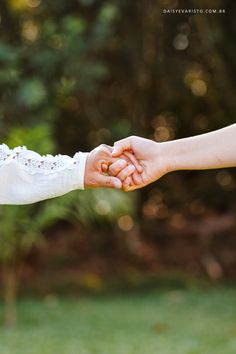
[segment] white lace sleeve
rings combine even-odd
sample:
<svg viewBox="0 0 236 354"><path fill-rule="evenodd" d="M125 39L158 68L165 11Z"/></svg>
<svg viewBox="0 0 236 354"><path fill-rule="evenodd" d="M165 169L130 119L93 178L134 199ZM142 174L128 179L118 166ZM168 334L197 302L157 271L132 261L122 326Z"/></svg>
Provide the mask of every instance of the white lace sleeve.
<svg viewBox="0 0 236 354"><path fill-rule="evenodd" d="M75 154L73 158L65 155L60 155L54 156L50 155L42 156L35 152L29 150L25 147L18 147L12 150L3 143L0 147L0 204L30 204L42 200L59 196L76 189L84 189L84 175L86 159L88 154L79 152Z"/></svg>

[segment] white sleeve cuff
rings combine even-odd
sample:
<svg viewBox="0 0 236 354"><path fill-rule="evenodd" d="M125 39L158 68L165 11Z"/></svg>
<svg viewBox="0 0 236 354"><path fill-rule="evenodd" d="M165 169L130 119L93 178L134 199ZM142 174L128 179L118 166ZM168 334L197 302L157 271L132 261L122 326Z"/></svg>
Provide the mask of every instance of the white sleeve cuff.
<svg viewBox="0 0 236 354"><path fill-rule="evenodd" d="M78 161L78 167L74 172L75 184L75 188L73 189L80 189L84 190L85 188L84 183L85 173L85 169L87 158L89 154L90 153L88 153L79 152L75 154L73 158L77 161Z"/></svg>

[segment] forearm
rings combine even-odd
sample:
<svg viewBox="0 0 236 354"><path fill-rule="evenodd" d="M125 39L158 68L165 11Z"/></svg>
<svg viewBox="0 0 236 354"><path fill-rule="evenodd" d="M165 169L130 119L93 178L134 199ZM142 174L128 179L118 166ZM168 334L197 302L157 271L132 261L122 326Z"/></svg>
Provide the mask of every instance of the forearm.
<svg viewBox="0 0 236 354"><path fill-rule="evenodd" d="M236 166L236 123L230 126L213 132L183 139L176 140L164 143L162 143L163 158L165 158L169 166L169 171L180 170L195 170L208 169L232 167Z"/></svg>
<svg viewBox="0 0 236 354"><path fill-rule="evenodd" d="M0 204L28 204L55 197L62 195L76 189L84 189L84 177L85 163L87 155L82 153L76 154L73 158L61 155L55 156L42 156L25 148L19 148L11 150L5 145L1 145L0 154Z"/></svg>

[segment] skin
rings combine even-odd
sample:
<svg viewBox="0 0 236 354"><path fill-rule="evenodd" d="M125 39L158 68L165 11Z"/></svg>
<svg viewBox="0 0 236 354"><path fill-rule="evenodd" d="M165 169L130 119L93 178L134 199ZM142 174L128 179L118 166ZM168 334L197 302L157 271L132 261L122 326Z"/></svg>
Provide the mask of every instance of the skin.
<svg viewBox="0 0 236 354"><path fill-rule="evenodd" d="M170 172L180 170L197 170L223 168L232 167L236 166L236 123L228 127L212 132L192 137L162 143L158 143L151 140L135 136L128 137L115 143L112 156L117 158L128 153L134 156L142 167L142 172L138 173L137 168L132 174L122 181L124 191L131 191L135 189L141 188L157 180L164 175ZM110 165L108 172L112 177L116 172L114 166Z"/></svg>
<svg viewBox="0 0 236 354"><path fill-rule="evenodd" d="M112 156L113 148L107 145L103 144L91 151L88 156L86 161L84 182L85 188L95 188L100 187L120 189L122 188L122 183L125 179L130 178L130 183L132 180L131 174L132 175L136 169L140 171L142 170L139 164L136 159L133 155L129 157L129 154L122 154L117 158ZM110 166L113 174L109 176L107 172Z"/></svg>
<svg viewBox="0 0 236 354"><path fill-rule="evenodd" d="M115 143L113 152L111 156L117 157L121 154L132 153L136 158L139 162L143 170L140 174L135 170L132 176L132 181L129 175L123 182L123 189L126 191L130 191L136 189L141 188L153 182L168 172L167 170L166 161L161 152L161 144L157 145L157 143L148 139L132 136ZM112 165L109 168L109 174L114 176L114 171Z"/></svg>

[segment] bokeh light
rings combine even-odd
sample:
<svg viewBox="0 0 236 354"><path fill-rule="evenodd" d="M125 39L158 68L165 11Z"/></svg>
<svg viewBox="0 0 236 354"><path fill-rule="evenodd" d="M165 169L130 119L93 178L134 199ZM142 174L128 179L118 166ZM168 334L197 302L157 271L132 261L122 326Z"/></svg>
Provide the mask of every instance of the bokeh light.
<svg viewBox="0 0 236 354"><path fill-rule="evenodd" d="M189 42L188 37L184 34L180 33L176 35L173 41L173 44L175 48L176 49L181 51L182 50L188 49L186 48L189 46Z"/></svg>
<svg viewBox="0 0 236 354"><path fill-rule="evenodd" d="M230 173L231 172L229 172L225 170L220 170L222 171L217 172L216 176L216 180L219 185L220 185L223 190L230 191L234 190L236 185L235 182L235 181Z"/></svg>
<svg viewBox="0 0 236 354"><path fill-rule="evenodd" d="M198 79L197 79L193 81L191 85L191 89L192 93L196 96L204 96L207 92L207 86L205 81Z"/></svg>
<svg viewBox="0 0 236 354"><path fill-rule="evenodd" d="M27 0L27 5L32 8L38 8L36 7L40 6L41 2L41 0Z"/></svg>
<svg viewBox="0 0 236 354"><path fill-rule="evenodd" d="M34 42L37 38L39 33L39 29L38 25L34 22L30 20L23 22L22 31L22 36L27 40L31 42Z"/></svg>
<svg viewBox="0 0 236 354"><path fill-rule="evenodd" d="M126 231L130 231L134 226L134 222L133 218L129 215L125 215L121 216L118 220L118 225L121 230Z"/></svg>

